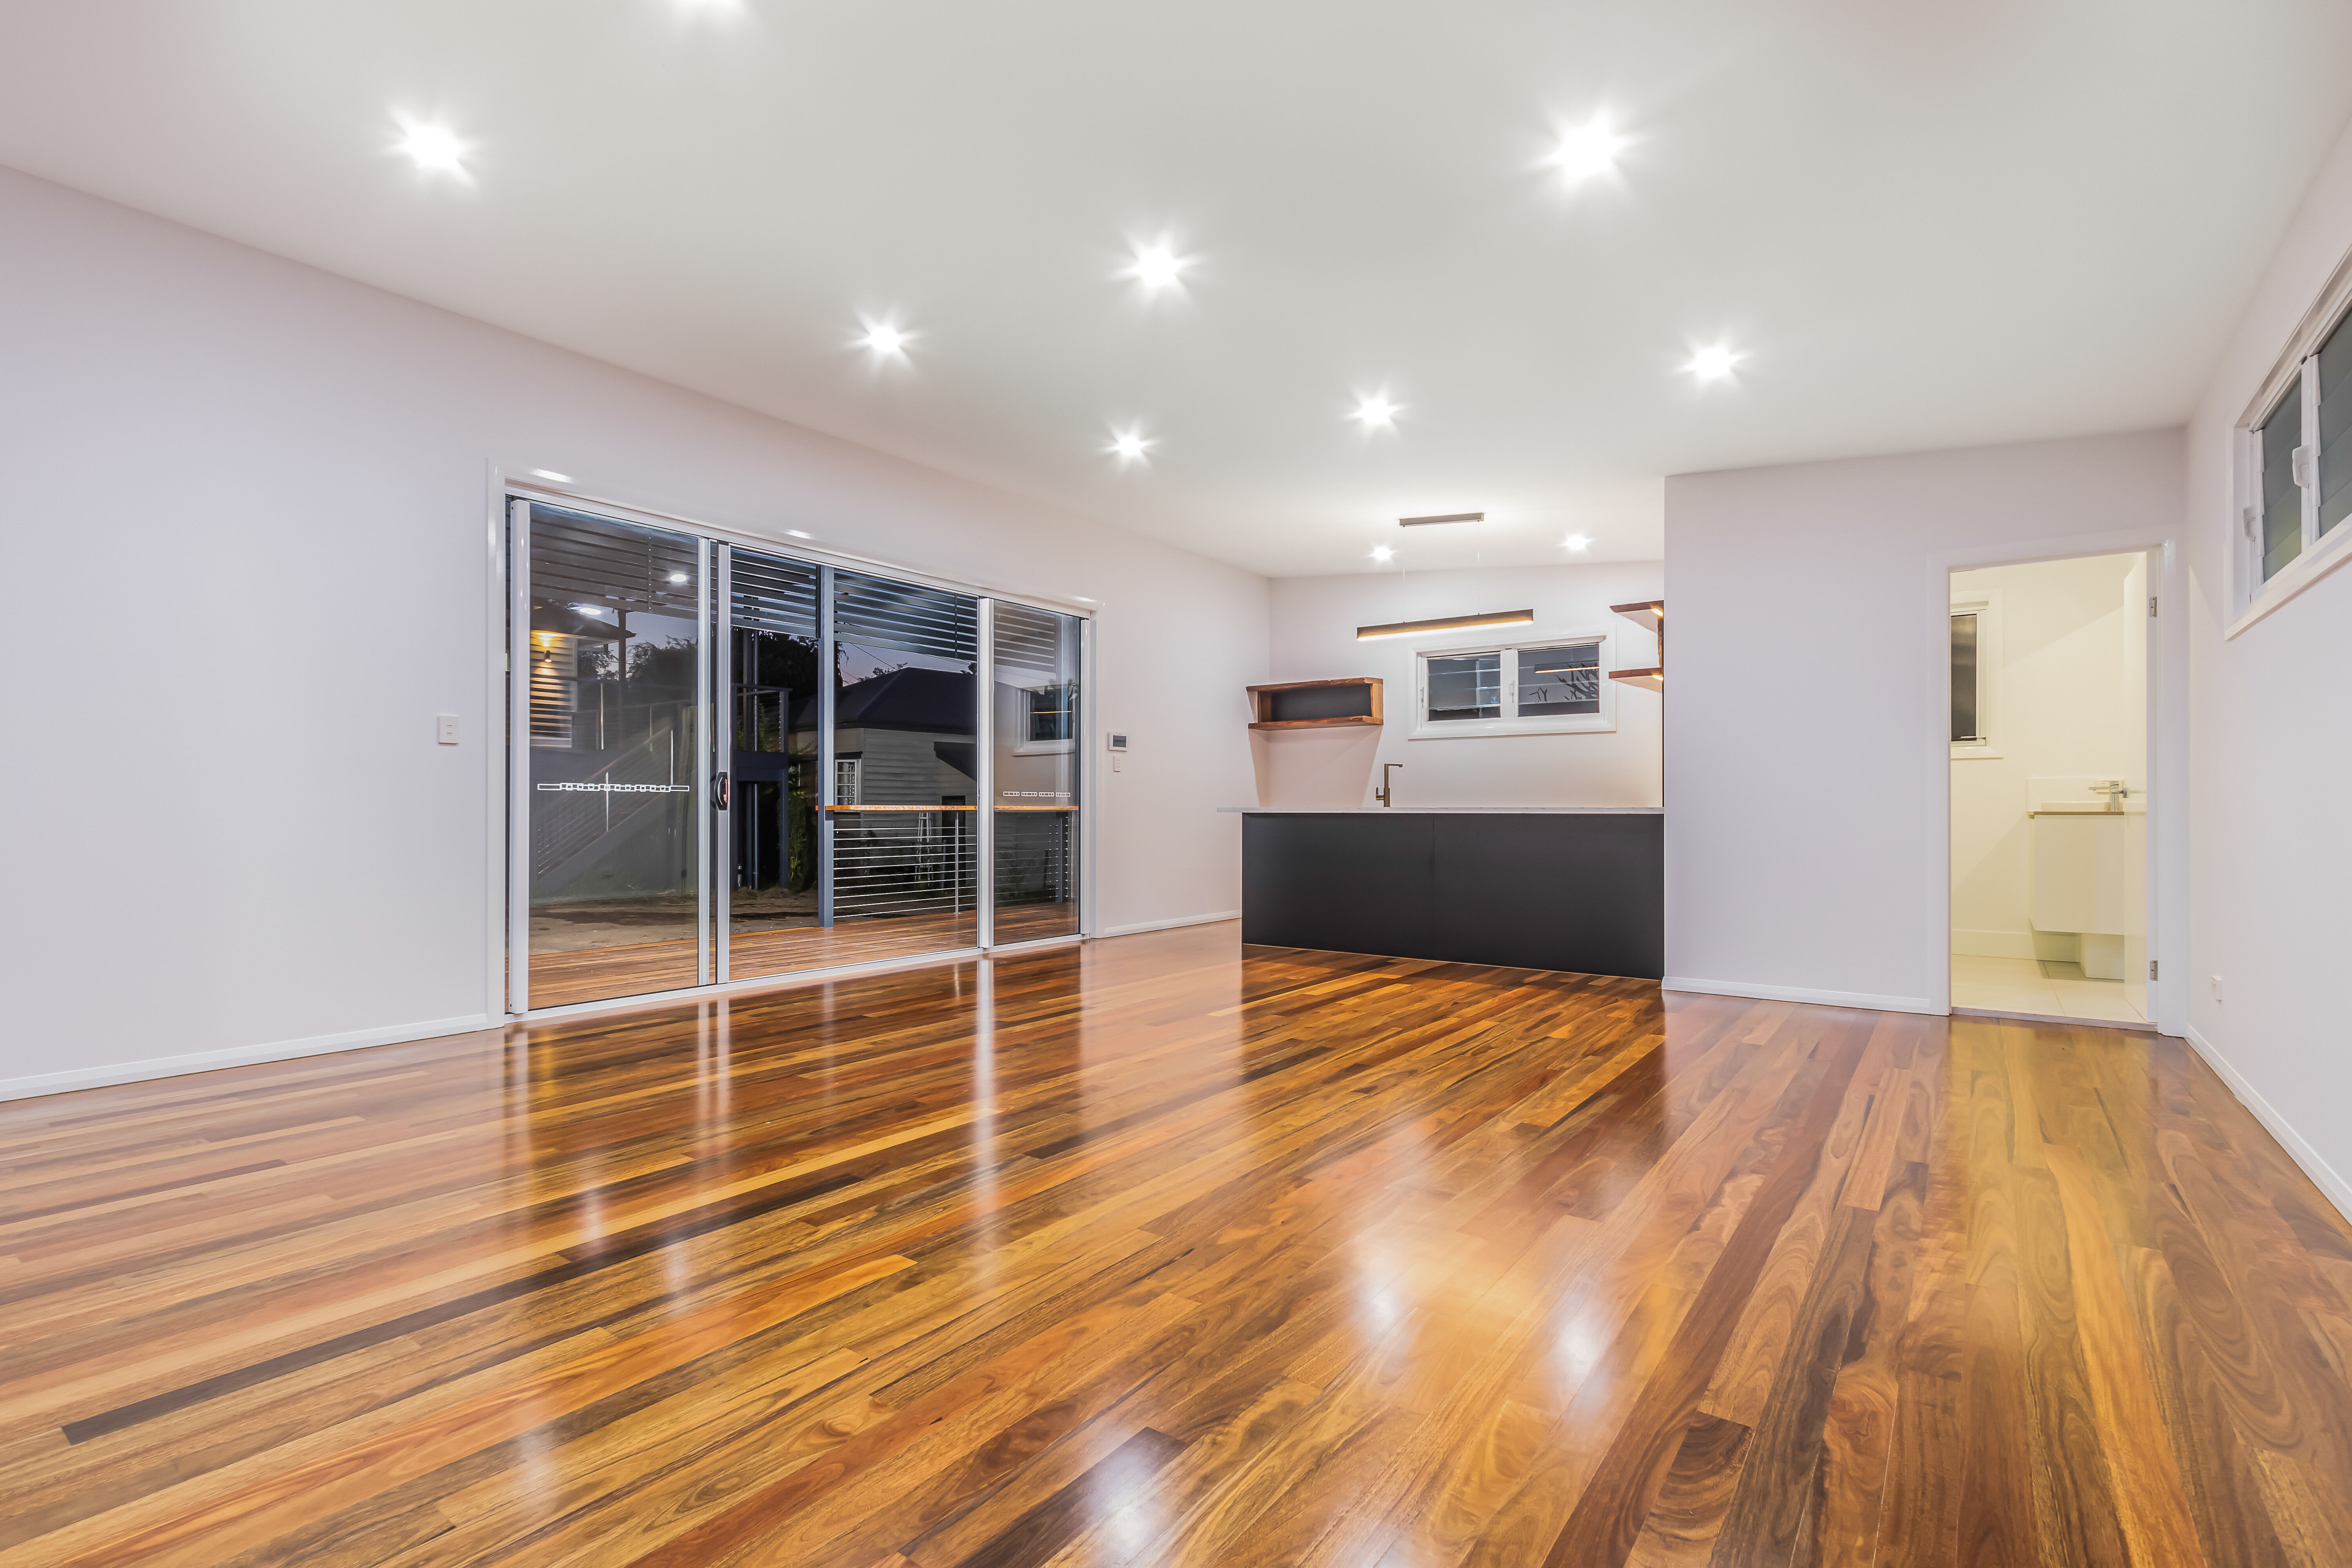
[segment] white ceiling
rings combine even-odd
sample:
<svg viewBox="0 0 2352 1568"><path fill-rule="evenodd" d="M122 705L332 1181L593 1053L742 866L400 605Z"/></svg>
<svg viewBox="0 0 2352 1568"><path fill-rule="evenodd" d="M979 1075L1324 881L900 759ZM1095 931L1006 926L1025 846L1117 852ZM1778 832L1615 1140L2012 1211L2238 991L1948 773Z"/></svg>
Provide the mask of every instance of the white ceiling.
<svg viewBox="0 0 2352 1568"><path fill-rule="evenodd" d="M2352 106L2352 6L2336 0L1680 0L1676 3L971 0L0 0L0 162L575 350L1276 575L1357 571L1384 541L1418 567L1569 561L1562 534L1591 534L1591 560L1659 555L1661 476L1676 471L2160 426L2181 419L2255 275ZM1559 131L1600 110L1630 138L1616 174L1572 190L1543 163ZM471 184L423 176L392 152L394 111L440 118L473 144ZM1194 259L1184 297L1150 302L1118 275L1134 243L1166 236ZM1736 384L1700 387L1678 369L1696 346L1721 339L1746 353ZM901 366L852 348L864 312L918 332ZM1405 408L1393 432L1369 437L1345 418L1356 395L1383 388ZM1102 451L1117 424L1155 438L1149 464L1123 469ZM1399 534L1398 515L1471 510L1488 523Z"/></svg>

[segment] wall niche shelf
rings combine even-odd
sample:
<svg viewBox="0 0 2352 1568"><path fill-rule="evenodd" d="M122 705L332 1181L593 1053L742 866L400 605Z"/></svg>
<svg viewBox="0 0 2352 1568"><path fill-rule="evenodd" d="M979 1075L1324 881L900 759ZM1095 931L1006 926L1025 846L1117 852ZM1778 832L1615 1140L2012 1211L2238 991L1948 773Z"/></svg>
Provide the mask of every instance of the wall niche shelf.
<svg viewBox="0 0 2352 1568"><path fill-rule="evenodd" d="M1657 636L1658 663L1653 666L1611 670L1608 675L1611 679L1662 693L1664 689L1664 600L1661 599L1611 605L1612 611Z"/></svg>
<svg viewBox="0 0 2352 1568"><path fill-rule="evenodd" d="M1255 731L1290 731L1315 728L1383 725L1381 678L1348 678L1251 686L1246 689L1251 698L1254 721L1249 727Z"/></svg>

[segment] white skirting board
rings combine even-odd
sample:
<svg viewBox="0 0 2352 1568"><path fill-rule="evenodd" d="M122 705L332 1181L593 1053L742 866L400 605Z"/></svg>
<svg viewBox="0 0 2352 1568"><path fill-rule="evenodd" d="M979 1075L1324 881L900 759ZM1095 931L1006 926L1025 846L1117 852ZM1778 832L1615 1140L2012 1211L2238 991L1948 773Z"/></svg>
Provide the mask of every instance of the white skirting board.
<svg viewBox="0 0 2352 1568"><path fill-rule="evenodd" d="M2217 1047L2191 1026L2186 1027L2186 1039L2245 1107L2250 1110L2342 1215L2352 1220L2352 1184L2335 1170L2222 1056Z"/></svg>
<svg viewBox="0 0 2352 1568"><path fill-rule="evenodd" d="M0 1081L0 1101L175 1077L236 1067L294 1059L334 1052L460 1034L493 1027L504 1021L487 1015L475 1015L172 1057L142 1059Z"/></svg>
<svg viewBox="0 0 2352 1568"><path fill-rule="evenodd" d="M1239 920L1242 912L1239 910L1104 928L1098 934L1107 938Z"/></svg>
<svg viewBox="0 0 2352 1568"><path fill-rule="evenodd" d="M1927 998L1887 995L1705 979L1669 975L1660 981L1662 990L1881 1011L1941 1015L1942 1010L1932 1006Z"/></svg>

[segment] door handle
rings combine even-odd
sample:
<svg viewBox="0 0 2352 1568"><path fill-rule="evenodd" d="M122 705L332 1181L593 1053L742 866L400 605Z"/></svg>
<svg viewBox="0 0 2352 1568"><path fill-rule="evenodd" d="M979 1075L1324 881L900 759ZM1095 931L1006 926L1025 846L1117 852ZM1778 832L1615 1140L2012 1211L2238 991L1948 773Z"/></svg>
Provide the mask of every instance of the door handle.
<svg viewBox="0 0 2352 1568"><path fill-rule="evenodd" d="M714 803L717 810L728 810L730 805L730 784L728 773L722 771L717 774L714 783L715 793Z"/></svg>

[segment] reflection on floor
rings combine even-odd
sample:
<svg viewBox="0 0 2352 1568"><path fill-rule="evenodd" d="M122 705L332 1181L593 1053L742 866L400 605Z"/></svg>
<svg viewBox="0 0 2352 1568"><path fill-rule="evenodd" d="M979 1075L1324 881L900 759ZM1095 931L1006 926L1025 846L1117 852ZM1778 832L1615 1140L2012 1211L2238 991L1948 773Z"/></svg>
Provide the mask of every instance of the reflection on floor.
<svg viewBox="0 0 2352 1568"><path fill-rule="evenodd" d="M976 942L974 915L967 913L856 921L828 928L809 926L736 933L730 943L730 980L788 974L809 969L888 960L971 946ZM535 952L530 963L530 1002L534 1010L696 985L698 953L690 933L682 939L572 952ZM1003 907L997 911L997 942L1006 944L1075 933L1076 907L1067 903Z"/></svg>
<svg viewBox="0 0 2352 1568"><path fill-rule="evenodd" d="M1658 1566L2337 1568L2352 1560L2352 1231L2198 1056L2158 1036L1661 993L1654 982L1255 948L1230 922L0 1104L2 1559L10 1564L897 1568L1654 1568Z"/></svg>
<svg viewBox="0 0 2352 1568"><path fill-rule="evenodd" d="M699 902L692 890L597 899L577 899L535 905L530 917L532 952L542 954L693 940ZM816 890L736 889L730 905L739 931L817 924L820 917Z"/></svg>
<svg viewBox="0 0 2352 1568"><path fill-rule="evenodd" d="M2133 1024L2147 1024L2147 1016L2127 999L2124 983L2084 978L2078 964L1955 954L1951 960L1951 1005L1982 1010Z"/></svg>

